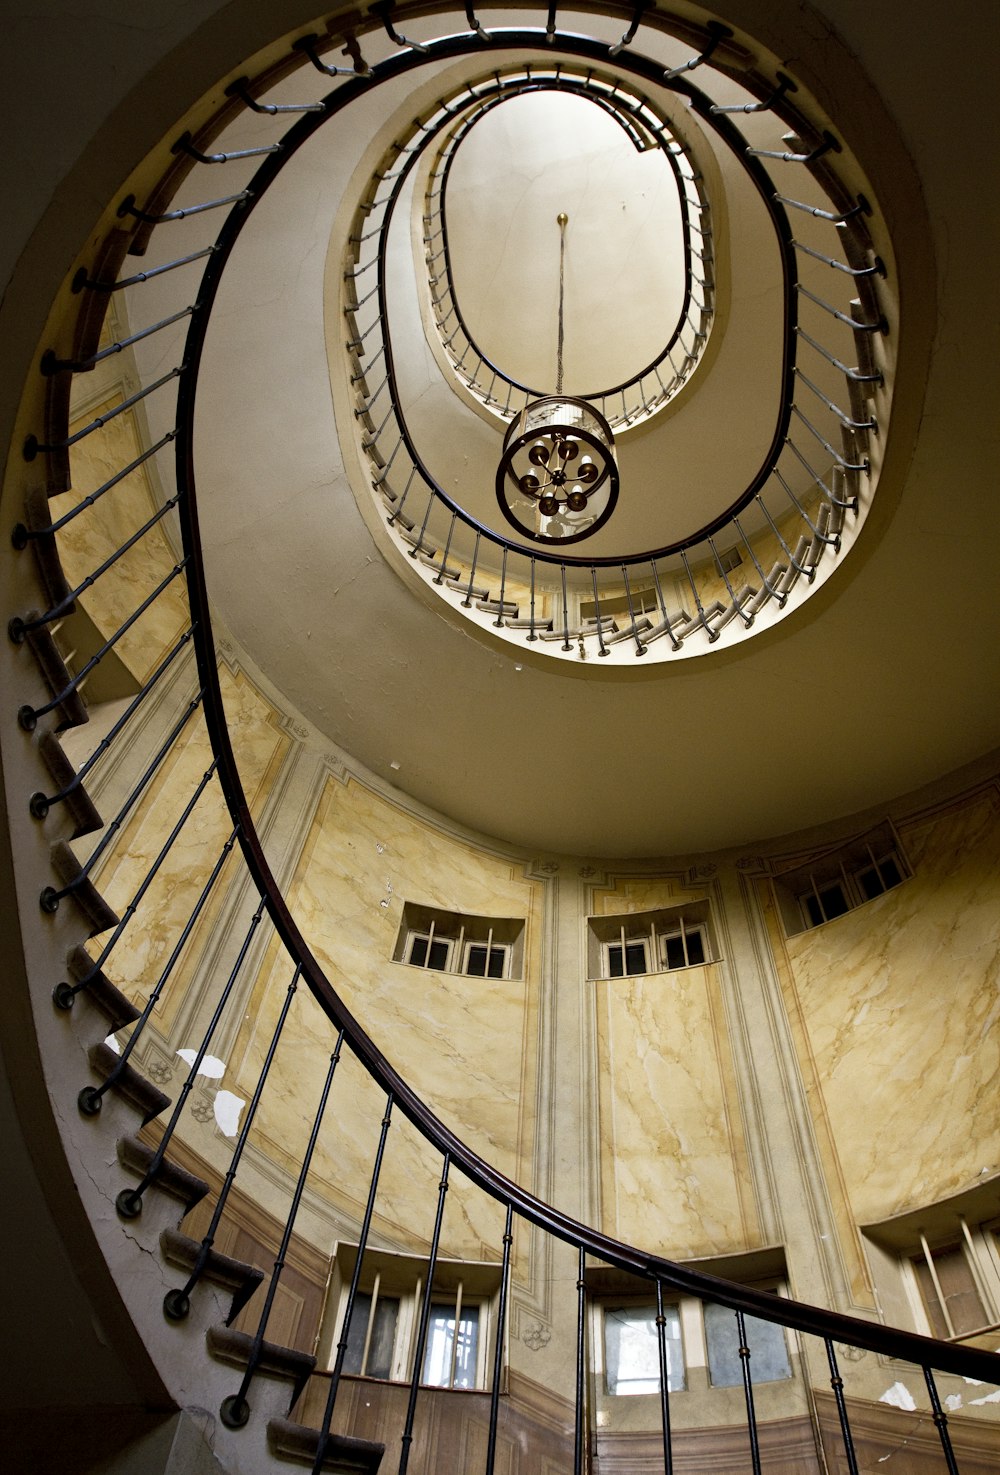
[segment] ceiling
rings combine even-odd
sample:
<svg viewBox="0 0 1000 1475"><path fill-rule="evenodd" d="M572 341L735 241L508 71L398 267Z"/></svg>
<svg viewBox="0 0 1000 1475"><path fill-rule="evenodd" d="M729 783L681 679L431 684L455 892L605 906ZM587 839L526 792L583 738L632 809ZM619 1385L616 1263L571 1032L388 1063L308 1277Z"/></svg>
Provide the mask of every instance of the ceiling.
<svg viewBox="0 0 1000 1475"><path fill-rule="evenodd" d="M732 1L732 20L747 19L822 100L870 177L892 233L902 302L894 411L875 508L852 555L802 609L739 647L680 662L606 670L591 661L568 667L490 639L403 578L357 508L353 449L334 420L323 317L329 243L357 161L394 107L413 108L408 83L390 84L351 109L351 148L310 146L264 200L241 241L213 321L199 393L197 452L202 524L211 594L232 634L295 710L376 774L464 825L529 849L601 856L673 855L742 845L866 809L980 756L998 743L996 580L981 561L1000 533L995 470L997 355L984 295L995 288L970 268L990 228L984 126L993 111L986 80L962 48L930 47L920 27L851 0L828 0L815 10ZM422 333L411 337L416 372L440 378ZM958 13L983 21L975 0L959 0ZM452 458L467 454L460 439L446 446ZM717 441L729 425L716 411Z"/></svg>

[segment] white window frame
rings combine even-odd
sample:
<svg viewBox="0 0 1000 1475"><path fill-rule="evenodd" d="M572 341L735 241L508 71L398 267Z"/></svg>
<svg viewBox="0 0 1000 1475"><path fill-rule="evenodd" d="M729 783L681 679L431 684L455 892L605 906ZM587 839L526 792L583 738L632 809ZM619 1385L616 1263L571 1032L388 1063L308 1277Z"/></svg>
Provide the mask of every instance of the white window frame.
<svg viewBox="0 0 1000 1475"><path fill-rule="evenodd" d="M426 930L411 929L407 935L404 957L408 965L433 971L453 971L452 962L455 951L456 939L436 932L433 919ZM430 962L432 949L435 943L446 946L447 954L445 966L440 969ZM422 963L414 961L412 955L414 944L421 941L427 942L425 959Z"/></svg>
<svg viewBox="0 0 1000 1475"><path fill-rule="evenodd" d="M595 1375L600 1379L604 1394L608 1399L627 1398L660 1397L659 1366L657 1361L655 1390L638 1391L617 1389L613 1392L608 1385L608 1364L606 1334L608 1313L633 1310L639 1311L652 1310L655 1324L655 1299L639 1296L611 1296L603 1295L592 1302L592 1345L594 1349ZM677 1339L680 1350L680 1385L669 1389L672 1398L676 1393L688 1391L688 1362L683 1301L676 1299L664 1300L664 1313L672 1312L676 1315L679 1335Z"/></svg>
<svg viewBox="0 0 1000 1475"><path fill-rule="evenodd" d="M1000 1231L1000 1220L970 1226L963 1214L957 1215L958 1233L944 1236L936 1234L931 1242L921 1231L916 1246L911 1246L901 1257L905 1286L914 1314L914 1323L931 1336L937 1336L916 1270L916 1263L919 1259L925 1264L936 1293L948 1334L945 1340L959 1343L981 1334L1000 1330L1000 1245L996 1242ZM934 1252L956 1247L962 1251L985 1317L983 1326L959 1332L955 1330L934 1262Z"/></svg>

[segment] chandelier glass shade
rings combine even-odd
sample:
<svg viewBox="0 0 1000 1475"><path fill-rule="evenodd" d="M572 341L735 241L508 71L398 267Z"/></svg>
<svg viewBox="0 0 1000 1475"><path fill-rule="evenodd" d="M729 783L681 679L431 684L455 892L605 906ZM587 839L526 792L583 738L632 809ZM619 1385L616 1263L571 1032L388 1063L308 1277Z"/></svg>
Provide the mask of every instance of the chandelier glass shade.
<svg viewBox="0 0 1000 1475"><path fill-rule="evenodd" d="M561 393L528 403L507 428L496 479L497 500L506 519L519 532L535 542L565 544L592 535L607 522L618 500L619 484L613 434L606 420L587 402Z"/></svg>

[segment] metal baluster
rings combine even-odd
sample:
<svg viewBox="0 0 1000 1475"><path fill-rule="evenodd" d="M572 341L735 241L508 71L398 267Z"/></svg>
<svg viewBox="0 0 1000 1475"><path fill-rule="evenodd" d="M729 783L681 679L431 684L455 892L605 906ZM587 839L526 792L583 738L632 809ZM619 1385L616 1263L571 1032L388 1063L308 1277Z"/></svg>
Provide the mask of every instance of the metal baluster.
<svg viewBox="0 0 1000 1475"><path fill-rule="evenodd" d="M566 568L565 564L560 565L562 589L562 596L564 631L564 642L562 646L563 651L568 652L572 650L572 645L569 638L568 611Z"/></svg>
<svg viewBox="0 0 1000 1475"><path fill-rule="evenodd" d="M719 631L712 628L709 623L696 585L689 565L686 552L681 549L681 557L693 595L698 613L699 621L707 633L709 642L712 643L719 638Z"/></svg>
<svg viewBox="0 0 1000 1475"><path fill-rule="evenodd" d="M636 655L641 656L645 654L648 647L641 640L637 627L631 591L626 564L621 564L632 635L636 644Z"/></svg>
<svg viewBox="0 0 1000 1475"><path fill-rule="evenodd" d="M659 574L655 560L650 561L657 599L660 607L662 621L665 627L665 631L674 651L681 649L681 643L677 638L671 628L663 594Z"/></svg>
<svg viewBox="0 0 1000 1475"><path fill-rule="evenodd" d="M582 1245L579 1250L577 1289L578 1295L577 1318L575 1410L574 1431L574 1475L583 1475L586 1447L585 1410L586 1371L585 1359L586 1343L585 1252Z"/></svg>
<svg viewBox="0 0 1000 1475"><path fill-rule="evenodd" d="M498 1420L500 1388L502 1373L512 1239L512 1223L513 1211L512 1204L508 1201L503 1239L503 1249L497 1313L497 1321L490 1405L490 1414L485 1475L493 1475L494 1470Z"/></svg>
<svg viewBox="0 0 1000 1475"><path fill-rule="evenodd" d="M834 1392L849 1475L859 1475L856 1456L848 1418L843 1389L843 1379L840 1375L832 1341L828 1336L824 1340L829 1365L831 1386Z"/></svg>
<svg viewBox="0 0 1000 1475"><path fill-rule="evenodd" d="M669 1402L669 1369L667 1356L662 1283L658 1280L656 1284L656 1320L660 1379L661 1413L664 1459L664 1475L672 1475L673 1469L671 1432Z"/></svg>
<svg viewBox="0 0 1000 1475"><path fill-rule="evenodd" d="M535 642L539 638L535 632L536 583L536 558L532 554L530 564L530 617L529 632L526 639L530 642Z"/></svg>
<svg viewBox="0 0 1000 1475"><path fill-rule="evenodd" d="M318 71L328 76L359 76L368 77L372 76L372 69L362 58L358 41L352 36L346 37L342 50L352 58L353 63L352 67L346 68L328 65L320 61L317 51L317 43L320 38L313 33L296 40L293 44L293 49L300 50L306 55Z"/></svg>
<svg viewBox="0 0 1000 1475"><path fill-rule="evenodd" d="M50 797L37 790L29 801L29 810L33 817L40 820L45 818L53 805L67 799L80 788L93 766L110 747L129 721L135 712L175 659L192 639L195 628L193 624L181 637L133 699L125 711L64 788Z"/></svg>
<svg viewBox="0 0 1000 1475"><path fill-rule="evenodd" d="M24 549L29 541L57 533L81 513L94 505L106 493L177 437L176 428L166 434L153 446L144 452L95 491L86 497L56 521L41 529L29 529L19 522L12 531L12 545L19 550Z"/></svg>
<svg viewBox="0 0 1000 1475"><path fill-rule="evenodd" d="M113 282L107 282L90 278L85 267L81 267L75 275L71 284L71 291L76 294L85 289L109 293L120 291L143 283L156 277L212 255L218 249L215 244L171 261L162 265Z"/></svg>
<svg viewBox="0 0 1000 1475"><path fill-rule="evenodd" d="M34 730L39 717L53 711L78 689L80 685L106 654L176 577L183 571L188 561L189 555L179 562L156 588L101 647L74 678L48 704L36 709L25 703L18 711L18 721L23 730L30 732Z"/></svg>
<svg viewBox="0 0 1000 1475"><path fill-rule="evenodd" d="M348 1344L348 1335L362 1269L363 1259L367 1244L394 1101L393 1094L388 1093L365 1211L358 1242L356 1258L347 1296L342 1327L330 1383L312 1475L320 1475L329 1440L330 1429Z"/></svg>
<svg viewBox="0 0 1000 1475"><path fill-rule="evenodd" d="M433 582L440 586L443 582L444 574L446 570L448 557L457 520L457 514L453 511L451 518L445 547L442 554L441 567Z"/></svg>
<svg viewBox="0 0 1000 1475"><path fill-rule="evenodd" d="M695 69L710 59L721 41L733 34L730 28L715 21L707 21L705 28L710 38L707 45L699 55L679 67L665 70L663 77L663 81L669 81Z"/></svg>
<svg viewBox="0 0 1000 1475"><path fill-rule="evenodd" d="M739 1340L739 1354L741 1361L743 1384L745 1396L750 1444L752 1475L761 1475L760 1455L750 1368L750 1351L747 1341L744 1312L735 1310Z"/></svg>
<svg viewBox="0 0 1000 1475"><path fill-rule="evenodd" d="M164 1313L170 1320L177 1321L186 1318L190 1308L190 1294L200 1279L207 1263L253 1122L270 1069L301 974L302 964L298 963L295 969L257 1081L252 1099L246 1111L240 1133L208 1228L203 1238L190 1275L183 1288L174 1288L165 1293L163 1305ZM245 1303L236 1296L226 1324L231 1324Z"/></svg>
<svg viewBox="0 0 1000 1475"><path fill-rule="evenodd" d="M595 607L596 627L599 645L599 656L607 656L609 651L605 644L603 637L602 624L600 611L596 570L596 566L592 565L591 570Z"/></svg>
<svg viewBox="0 0 1000 1475"><path fill-rule="evenodd" d="M399 502L398 507L387 517L387 525L392 526L401 516L412 484L417 470L416 465L411 465L411 470Z"/></svg>
<svg viewBox="0 0 1000 1475"><path fill-rule="evenodd" d="M251 1349L246 1370L237 1393L224 1399L220 1407L220 1417L226 1426L233 1429L243 1427L249 1419L250 1410L247 1395L260 1359L267 1325L286 1257L303 1191L322 1122L333 1079L340 1057L344 1036L341 1028L332 1054L307 1147L302 1160L299 1174L261 1315Z"/></svg>
<svg viewBox="0 0 1000 1475"><path fill-rule="evenodd" d="M471 608L472 594L479 553L481 537L481 533L477 530L475 542L473 557L470 570L468 587L466 597L461 603L463 608Z"/></svg>
<svg viewBox="0 0 1000 1475"><path fill-rule="evenodd" d="M948 1418L941 1405L932 1370L925 1365L922 1370L930 1399L933 1420L938 1430L943 1452L949 1475L960 1475L948 1429Z"/></svg>
<svg viewBox="0 0 1000 1475"><path fill-rule="evenodd" d="M750 628L754 620L754 614L747 615L739 605L729 577L716 548L714 537L710 536L708 542L718 568L737 614L744 624L744 628Z"/></svg>
<svg viewBox="0 0 1000 1475"><path fill-rule="evenodd" d="M734 516L733 524L747 549L763 587L767 590L769 597L775 598L780 608L783 608L787 598L787 594L781 594L776 585L770 585L751 542L741 525L738 518Z"/></svg>
<svg viewBox="0 0 1000 1475"><path fill-rule="evenodd" d="M503 617L507 570L508 548L504 543L502 557L501 583L500 587L499 606L497 617L494 623L496 627L503 628Z"/></svg>
<svg viewBox="0 0 1000 1475"><path fill-rule="evenodd" d="M136 205L134 195L126 196L119 206L117 212L118 218L123 218L127 215L145 224L156 225L183 220L194 215L244 202L252 197L251 190L243 190L230 196L215 199L161 214L152 214L140 209Z"/></svg>
<svg viewBox="0 0 1000 1475"><path fill-rule="evenodd" d="M286 105L262 104L251 96L249 90L249 79L245 76L236 80L225 89L225 95L238 97L249 108L254 112L271 116L282 114L317 112L325 111L325 103L317 102L301 105L290 104Z"/></svg>
<svg viewBox="0 0 1000 1475"><path fill-rule="evenodd" d="M450 1153L445 1151L428 1266L426 1286L422 1305L415 1350L413 1372L411 1377L407 1410L401 1441L401 1454L399 1466L399 1475L406 1475L412 1441L417 1397L430 1317L432 1289L439 1246L450 1164Z"/></svg>
<svg viewBox="0 0 1000 1475"><path fill-rule="evenodd" d="M67 371L75 373L87 372L106 359L174 324L191 315L195 311L194 306L189 306L168 317L124 339L114 343L83 360L70 360L58 358L52 349L46 350L40 364L40 370L46 377Z"/></svg>
<svg viewBox="0 0 1000 1475"><path fill-rule="evenodd" d="M75 877L60 889L47 885L39 895L40 908L46 913L53 914L64 897L71 894L81 886L112 842L134 806L152 779L191 717L201 704L204 694L202 689L190 702L127 797L115 818L106 826L102 837Z"/></svg>
<svg viewBox="0 0 1000 1475"><path fill-rule="evenodd" d="M237 825L232 831L199 895L194 907L151 994L110 1074L99 1087L87 1086L80 1091L77 1098L78 1109L85 1115L91 1116L99 1113L104 1094L113 1087L124 1073L130 1056L138 1042L187 941L191 934L239 834L241 826Z"/></svg>
<svg viewBox="0 0 1000 1475"><path fill-rule="evenodd" d="M108 423L181 374L184 364L175 367L153 383L132 395L105 414L97 417L84 428L61 441L42 444L33 433L26 437L22 450L24 461L31 462L39 455L68 449Z"/></svg>

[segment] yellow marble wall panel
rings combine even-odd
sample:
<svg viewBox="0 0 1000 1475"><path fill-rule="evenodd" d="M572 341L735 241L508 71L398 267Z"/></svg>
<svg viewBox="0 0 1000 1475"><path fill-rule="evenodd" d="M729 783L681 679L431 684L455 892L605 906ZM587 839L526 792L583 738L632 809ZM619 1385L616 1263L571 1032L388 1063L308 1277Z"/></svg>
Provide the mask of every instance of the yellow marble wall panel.
<svg viewBox="0 0 1000 1475"><path fill-rule="evenodd" d="M233 827L216 780L213 776L142 900L141 908L113 952L107 971L129 997L144 1003L161 972ZM171 830L212 761L208 737L200 712L195 712L95 875L96 884L111 906L122 915L161 850ZM274 710L245 676L221 668L220 679L234 735L240 769L251 807L258 812L287 752L290 740L273 725ZM162 997L154 1017L159 1028L167 1033L184 998L193 968L210 937L228 883L243 863L235 851L222 873ZM106 939L102 936L91 943L92 952L100 948Z"/></svg>
<svg viewBox="0 0 1000 1475"><path fill-rule="evenodd" d="M286 892L293 915L348 1008L362 1020L377 1046L414 1089L472 1148L509 1175L530 1181L537 1026L541 884L525 879L518 865L432 826L352 780L328 779L297 872ZM415 968L391 961L404 899L464 913L526 918L525 979L485 980ZM287 1049L295 1069L282 1068L280 1088L266 1094L258 1119L259 1145L271 1156L280 1156L309 1113L329 1055L332 1027L315 1002L297 999ZM356 1088L339 1093L336 1149L319 1144L314 1173L331 1202L356 1215L385 1098L357 1072ZM378 1205L381 1233L394 1243L423 1245L430 1218L414 1222L412 1184L436 1185L441 1163L411 1135L393 1129L393 1165L388 1164ZM287 983L287 964L276 958L261 970L232 1061L233 1090L245 1098L252 1090ZM448 1196L448 1253L477 1256L500 1243L494 1206L456 1180Z"/></svg>
<svg viewBox="0 0 1000 1475"><path fill-rule="evenodd" d="M57 536L64 572L72 588L78 586L148 520L156 509L144 465L103 495L95 505L78 516ZM159 525L155 526L81 597L81 602L104 637L112 635L173 568L177 561ZM134 412L126 411L82 440L72 451L73 489L51 502L53 517L60 517L137 458L142 452ZM182 574L158 598L113 648L133 676L142 683L190 622ZM70 424L71 434L121 403L122 395L117 393Z"/></svg>
<svg viewBox="0 0 1000 1475"><path fill-rule="evenodd" d="M615 878L611 884L591 888L591 915L604 916L659 910L704 900L708 894L705 890L687 887L679 875L665 876L636 876Z"/></svg>
<svg viewBox="0 0 1000 1475"><path fill-rule="evenodd" d="M757 1228L743 1204L741 1189L749 1180L741 1129L726 1084L734 1073L724 1020L716 966L596 983L603 1220L606 1231L679 1259L742 1250L760 1242Z"/></svg>
<svg viewBox="0 0 1000 1475"><path fill-rule="evenodd" d="M945 1196L973 1182L983 1168L1000 1165L1000 825L993 793L900 829L915 875L904 884L838 919L785 941L784 986L792 991L790 1008L801 1012L814 1073L820 1082L850 1199L858 1222L871 1222Z"/></svg>

